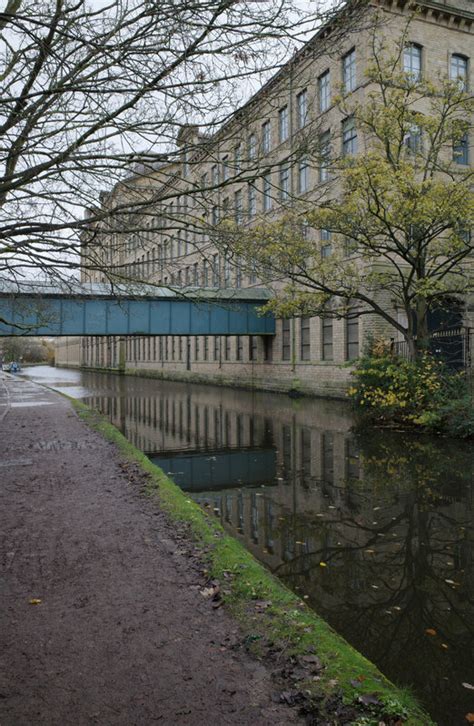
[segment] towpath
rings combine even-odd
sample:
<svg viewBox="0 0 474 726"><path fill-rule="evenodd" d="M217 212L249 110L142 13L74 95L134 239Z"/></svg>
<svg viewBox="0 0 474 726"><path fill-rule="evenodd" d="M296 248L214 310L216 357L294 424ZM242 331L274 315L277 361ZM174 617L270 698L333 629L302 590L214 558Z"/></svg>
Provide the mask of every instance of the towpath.
<svg viewBox="0 0 474 726"><path fill-rule="evenodd" d="M222 608L216 609L201 595L204 579L194 558L183 555L179 537L158 508L141 494L114 447L80 420L67 400L30 382L0 373L0 722L1 726L51 725L58 726L94 724L121 726L223 724L255 725L300 723L297 713L273 700L275 686L267 667L251 658L242 647L237 625Z"/></svg>

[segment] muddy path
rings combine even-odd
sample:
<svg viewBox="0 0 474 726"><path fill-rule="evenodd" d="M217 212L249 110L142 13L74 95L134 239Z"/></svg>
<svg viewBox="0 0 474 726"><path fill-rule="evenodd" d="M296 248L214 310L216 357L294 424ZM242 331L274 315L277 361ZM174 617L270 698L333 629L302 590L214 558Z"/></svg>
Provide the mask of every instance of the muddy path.
<svg viewBox="0 0 474 726"><path fill-rule="evenodd" d="M186 535L176 530L154 504L141 494L140 473L123 467L115 448L81 422L66 399L26 381L5 377L1 384L0 451L0 660L0 726L109 724L115 726L222 724L282 724L303 723L294 710L275 702L275 687L270 667L253 659L244 648L238 627L222 607L216 609L201 593L206 581L199 559L186 542Z"/></svg>

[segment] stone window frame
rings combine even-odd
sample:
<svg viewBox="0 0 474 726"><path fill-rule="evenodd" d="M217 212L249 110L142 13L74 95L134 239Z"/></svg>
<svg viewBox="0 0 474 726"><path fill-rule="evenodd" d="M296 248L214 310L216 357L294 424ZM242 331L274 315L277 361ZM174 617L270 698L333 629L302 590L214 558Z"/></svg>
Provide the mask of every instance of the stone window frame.
<svg viewBox="0 0 474 726"><path fill-rule="evenodd" d="M356 48L353 47L343 55L341 63L342 67L342 84L344 93L351 93L356 89L357 83L356 60Z"/></svg>
<svg viewBox="0 0 474 726"><path fill-rule="evenodd" d="M406 44L403 50L402 58L403 70L409 79L413 82L421 81L423 74L424 57L423 46L419 43L413 41Z"/></svg>
<svg viewBox="0 0 474 726"><path fill-rule="evenodd" d="M331 101L331 93L330 72L329 68L319 75L318 80L318 109L320 113L322 113L329 109Z"/></svg>

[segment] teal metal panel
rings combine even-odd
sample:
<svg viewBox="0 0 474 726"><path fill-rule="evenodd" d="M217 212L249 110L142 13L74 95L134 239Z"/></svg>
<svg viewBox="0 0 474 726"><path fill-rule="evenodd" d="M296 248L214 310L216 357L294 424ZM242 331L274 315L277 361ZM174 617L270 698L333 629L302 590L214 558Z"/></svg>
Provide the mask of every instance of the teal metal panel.
<svg viewBox="0 0 474 726"><path fill-rule="evenodd" d="M115 300L103 296L71 297L59 294L43 297L25 294L11 295L0 293L0 315L6 322L0 324L0 336L20 334L48 336L75 335L253 335L275 335L275 322L272 316L259 316L258 311L259 303L243 299L205 301L167 297L153 299L149 297Z"/></svg>
<svg viewBox="0 0 474 726"><path fill-rule="evenodd" d="M107 318L108 328L108 335L120 335L127 334L129 330L129 300L125 300L120 302L112 301L107 301L108 314Z"/></svg>

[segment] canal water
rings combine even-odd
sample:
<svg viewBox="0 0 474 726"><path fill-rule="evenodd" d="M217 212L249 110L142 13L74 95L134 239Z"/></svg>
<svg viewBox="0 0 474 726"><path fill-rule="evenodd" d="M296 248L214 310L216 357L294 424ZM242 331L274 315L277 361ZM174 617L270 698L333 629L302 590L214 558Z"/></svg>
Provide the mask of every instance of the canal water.
<svg viewBox="0 0 474 726"><path fill-rule="evenodd" d="M200 504L209 508L232 535L244 543L246 547L398 685L411 687L440 726L466 724L465 714L474 712L474 671L473 444L441 438L427 438L392 432L369 431L354 435L351 409L343 402L309 399L292 400L284 395L42 367L25 370L25 376L82 399L100 411Z"/></svg>

